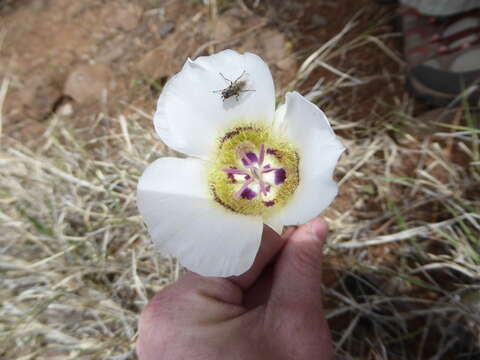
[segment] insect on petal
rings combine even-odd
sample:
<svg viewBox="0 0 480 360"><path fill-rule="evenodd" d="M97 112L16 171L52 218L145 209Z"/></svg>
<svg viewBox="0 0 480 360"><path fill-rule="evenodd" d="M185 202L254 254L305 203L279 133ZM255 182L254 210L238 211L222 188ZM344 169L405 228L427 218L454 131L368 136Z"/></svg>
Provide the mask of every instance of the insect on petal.
<svg viewBox="0 0 480 360"><path fill-rule="evenodd" d="M159 136L169 147L186 154L206 159L216 140L216 136L233 121L247 118L256 121L269 122L273 121L275 102L275 93L272 77L267 65L260 57L250 53L240 54L231 50L226 50L211 56L200 57L193 61L188 60L181 71L169 80L165 86L158 101L154 122L155 128ZM220 75L233 79L237 78L245 70L245 79L247 83L255 92L242 94L238 102L234 99L228 104L222 102L220 95L212 91L226 88L228 84Z"/></svg>

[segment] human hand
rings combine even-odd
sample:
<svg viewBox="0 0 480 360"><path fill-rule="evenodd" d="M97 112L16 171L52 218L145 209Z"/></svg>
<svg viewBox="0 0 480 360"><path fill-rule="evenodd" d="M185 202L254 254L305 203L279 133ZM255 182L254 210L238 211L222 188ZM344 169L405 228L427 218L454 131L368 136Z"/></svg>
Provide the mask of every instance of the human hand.
<svg viewBox="0 0 480 360"><path fill-rule="evenodd" d="M254 263L250 270L238 277L225 278L203 277L190 272L175 283L165 288L151 300L140 316L137 352L140 360L180 360L184 359L207 360L233 359L244 360L316 360L332 360L332 346L330 333L324 314L321 295L322 249L327 233L327 225L320 217L296 229L290 227L281 237L268 227L264 228L261 246Z"/></svg>

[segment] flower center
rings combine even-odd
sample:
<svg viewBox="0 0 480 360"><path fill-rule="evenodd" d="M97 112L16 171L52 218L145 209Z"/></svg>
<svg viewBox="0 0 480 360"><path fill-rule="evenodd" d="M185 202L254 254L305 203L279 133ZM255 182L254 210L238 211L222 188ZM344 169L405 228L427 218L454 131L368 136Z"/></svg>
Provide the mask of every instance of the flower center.
<svg viewBox="0 0 480 360"><path fill-rule="evenodd" d="M241 214L265 216L284 206L295 190L299 182L298 167L298 156L293 146L284 139L274 136L267 127L256 125L250 125L235 128L227 133L220 141L216 158L209 173L209 184L214 199L217 203L230 210Z"/></svg>

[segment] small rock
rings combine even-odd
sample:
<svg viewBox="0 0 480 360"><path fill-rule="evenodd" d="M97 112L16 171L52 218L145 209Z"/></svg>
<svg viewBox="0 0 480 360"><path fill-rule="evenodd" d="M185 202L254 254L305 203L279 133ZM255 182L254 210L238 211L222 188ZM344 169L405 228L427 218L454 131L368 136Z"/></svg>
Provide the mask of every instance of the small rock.
<svg viewBox="0 0 480 360"><path fill-rule="evenodd" d="M160 36L162 38L169 34L175 27L176 26L172 23L166 23L161 26L158 31Z"/></svg>
<svg viewBox="0 0 480 360"><path fill-rule="evenodd" d="M233 30L230 22L226 19L219 18L215 23L214 28L213 34L215 39L221 41L226 40L232 36L233 32Z"/></svg>
<svg viewBox="0 0 480 360"><path fill-rule="evenodd" d="M288 47L288 43L284 35L278 31L272 30L267 30L262 32L260 36L260 40L265 50L264 52L264 56L267 61L276 65L282 69L289 69L293 68L296 64L295 60L289 55Z"/></svg>
<svg viewBox="0 0 480 360"><path fill-rule="evenodd" d="M296 60L291 56L290 56L283 58L284 59L278 61L276 64L279 68L283 70L294 69L296 68L297 64Z"/></svg>
<svg viewBox="0 0 480 360"><path fill-rule="evenodd" d="M49 5L49 0L36 0L32 3L32 7L34 11L39 12L45 10Z"/></svg>
<svg viewBox="0 0 480 360"><path fill-rule="evenodd" d="M106 63L111 63L117 60L123 56L125 52L125 49L121 46L109 46L101 50L101 51L97 58L94 60Z"/></svg>
<svg viewBox="0 0 480 360"><path fill-rule="evenodd" d="M241 22L238 16L233 16L229 14L224 14L223 16L218 18L213 24L213 36L215 40L223 41L228 39L235 35L236 31L241 27Z"/></svg>
<svg viewBox="0 0 480 360"><path fill-rule="evenodd" d="M323 16L315 13L312 17L312 25L315 27L325 27L327 24L327 19Z"/></svg>
<svg viewBox="0 0 480 360"><path fill-rule="evenodd" d="M20 93L20 100L24 108L25 114L29 117L35 120L43 120L52 112L56 103L62 94L57 75L54 71L43 69L43 71L39 71L32 75L26 85Z"/></svg>
<svg viewBox="0 0 480 360"><path fill-rule="evenodd" d="M95 52L97 55L95 58L95 62L102 63L107 63L109 64L115 61L124 56L127 51L131 49L131 41L126 38L125 34L121 33L114 38L106 43Z"/></svg>
<svg viewBox="0 0 480 360"><path fill-rule="evenodd" d="M140 20L143 13L143 9L139 6L135 4L131 3L124 5L120 5L115 2L112 2L113 10L105 17L106 23L109 27L118 28L122 29L126 31L130 31L136 28Z"/></svg>
<svg viewBox="0 0 480 360"><path fill-rule="evenodd" d="M298 66L297 62L294 56L292 56L292 52L290 44L286 37L280 32L273 29L266 29L252 36L246 38L238 49L242 52L250 52L262 54L262 58L268 63L276 81L281 86L285 86L290 82L297 70Z"/></svg>
<svg viewBox="0 0 480 360"><path fill-rule="evenodd" d="M58 4L63 6L63 8L60 8L61 12L63 13L66 18L74 18L83 13L86 11L87 4L83 2L66 2Z"/></svg>
<svg viewBox="0 0 480 360"><path fill-rule="evenodd" d="M171 39L167 39L161 46L154 49L145 54L139 62L137 66L138 70L147 78L152 80L161 78L166 77L170 75L177 70L176 64L173 59L172 49L174 48Z"/></svg>
<svg viewBox="0 0 480 360"><path fill-rule="evenodd" d="M68 117L72 115L73 115L74 111L72 104L69 102L62 104L59 108L58 107L57 114L64 117Z"/></svg>
<svg viewBox="0 0 480 360"><path fill-rule="evenodd" d="M265 55L264 53L265 58L269 59L273 61L277 61L283 59L287 55L286 48L286 42L285 38L283 34L273 30L265 30L260 36L262 42L265 49Z"/></svg>
<svg viewBox="0 0 480 360"><path fill-rule="evenodd" d="M84 64L76 67L68 76L64 88L64 94L71 97L77 102L81 104L96 101L101 101L106 94L107 91L113 88L113 75L109 67L104 64L100 64L88 65Z"/></svg>

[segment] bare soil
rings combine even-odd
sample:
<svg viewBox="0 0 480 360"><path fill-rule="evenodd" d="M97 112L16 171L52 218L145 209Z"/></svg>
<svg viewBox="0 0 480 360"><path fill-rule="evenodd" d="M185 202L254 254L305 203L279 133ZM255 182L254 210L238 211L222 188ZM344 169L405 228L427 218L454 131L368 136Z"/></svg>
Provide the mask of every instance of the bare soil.
<svg viewBox="0 0 480 360"><path fill-rule="evenodd" d="M417 172L424 169L437 183L450 189L452 198L479 199L478 182L456 185L450 174L455 172L460 179L469 179L470 158L451 140L431 137L434 130L448 131L433 124L439 119L455 125L465 125L464 113L457 109L444 118L445 112L431 113L426 105L412 100L405 91L401 36L395 32L394 24L398 9L393 5L383 5L371 0L235 0L216 0L218 7L209 7L199 0L0 0L0 80L8 78L10 82L2 114L2 132L7 136L28 143L46 141L39 137L59 115L75 128L87 128L97 123L99 117L110 119L109 125L120 127L120 116L144 122L147 128L151 125L146 117L129 117L128 114L152 114L159 94L166 81L179 70L187 58L205 55L227 48L258 54L270 65L279 96L289 89L307 93L321 80L320 87L337 82L341 72L355 85L334 87L316 101L340 125L336 132L344 139L348 149L346 156L360 159L371 150L373 154L361 169L339 168L339 175L354 174L341 188L339 196L324 215L334 222L347 215L358 229L347 233L371 238L392 233L426 223L437 223L453 217L440 197L421 194L399 182L385 181L385 177L424 180ZM406 301L394 308L398 298L412 298L441 303L442 296L470 282L457 273L422 273L414 278L416 287L396 273L397 268L413 269L429 263L427 256L445 257L451 253L451 245L429 246L423 255L412 255L407 249L414 246L413 240L336 253L333 248L326 260L324 282L329 290L326 307L336 310L350 306L334 295L341 293L353 303L352 308L331 322L335 341L343 341L340 347L354 357L365 359L409 359L410 354L435 355L437 338L442 327L421 333L423 347L418 350L420 333L432 320L431 314L421 315L428 306ZM318 66L304 79L299 80L299 70L307 57L341 32L351 20L357 24L336 44L341 51L329 60L327 66ZM387 344L391 357L379 355L382 346L353 340L368 338L371 342L382 336L377 330L398 328L397 317L402 319L403 332L392 330ZM473 335L465 329L464 342L459 341L444 353L444 359L454 359L458 351L466 352L474 343ZM134 291L115 300L130 311L138 312ZM374 294L392 297L387 305L367 308ZM440 284L437 292L419 285L422 281ZM343 335L355 321L351 336L345 341ZM431 236L432 245L443 238L437 234ZM402 121L402 115L416 116L416 120ZM112 253L124 251L123 244L116 249L108 248ZM28 354L28 350L20 349L9 353ZM422 155L415 151L421 148L431 151ZM148 295L160 286L149 285ZM445 160L450 168L446 169L438 159ZM341 239L343 228L333 234ZM366 40L358 47L358 39ZM127 246L138 246L134 241Z"/></svg>

